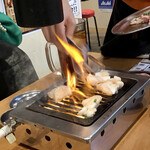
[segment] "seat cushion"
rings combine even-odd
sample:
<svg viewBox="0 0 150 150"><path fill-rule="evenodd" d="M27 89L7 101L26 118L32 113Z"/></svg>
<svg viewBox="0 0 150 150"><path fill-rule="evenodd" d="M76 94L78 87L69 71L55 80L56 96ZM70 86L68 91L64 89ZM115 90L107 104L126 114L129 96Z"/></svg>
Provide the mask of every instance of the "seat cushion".
<svg viewBox="0 0 150 150"><path fill-rule="evenodd" d="M82 18L89 18L94 16L95 15L95 11L90 9L82 9Z"/></svg>

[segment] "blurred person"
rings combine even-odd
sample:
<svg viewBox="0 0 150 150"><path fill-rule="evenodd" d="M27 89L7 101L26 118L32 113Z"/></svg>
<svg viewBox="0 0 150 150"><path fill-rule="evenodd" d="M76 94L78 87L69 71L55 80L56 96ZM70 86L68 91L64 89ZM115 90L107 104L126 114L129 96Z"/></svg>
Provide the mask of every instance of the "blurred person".
<svg viewBox="0 0 150 150"><path fill-rule="evenodd" d="M27 54L17 47L21 44L22 40L22 33L20 29L14 22L11 18L3 13L0 12L0 100L1 100L16 92L21 89L39 79L30 60Z"/></svg>
<svg viewBox="0 0 150 150"><path fill-rule="evenodd" d="M114 5L110 19L106 33L104 40L103 46L101 48L101 52L104 56L115 57L127 57L133 58L137 57L142 58L149 58L150 50L150 37L149 39L150 32L150 28L145 29L137 32L125 35L114 35L111 31L114 25L115 25L120 21L126 17L134 13L139 10L144 8L148 6L150 6L150 1L148 0L115 0Z"/></svg>

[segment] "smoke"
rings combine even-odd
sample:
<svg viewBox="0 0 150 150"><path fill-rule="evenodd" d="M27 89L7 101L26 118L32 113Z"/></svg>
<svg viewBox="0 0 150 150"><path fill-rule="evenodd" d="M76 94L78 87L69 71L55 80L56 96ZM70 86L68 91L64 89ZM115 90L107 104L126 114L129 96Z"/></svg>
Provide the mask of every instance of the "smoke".
<svg viewBox="0 0 150 150"><path fill-rule="evenodd" d="M0 95L2 95L2 97L0 97L0 99L2 99L19 90L32 83L37 80L38 80L38 77L32 64L32 63L29 58L22 50L15 46L9 44L3 43L0 42L0 74L3 79L2 83L4 84L0 85L4 87L0 87L0 89L4 88L6 90L2 90Z"/></svg>

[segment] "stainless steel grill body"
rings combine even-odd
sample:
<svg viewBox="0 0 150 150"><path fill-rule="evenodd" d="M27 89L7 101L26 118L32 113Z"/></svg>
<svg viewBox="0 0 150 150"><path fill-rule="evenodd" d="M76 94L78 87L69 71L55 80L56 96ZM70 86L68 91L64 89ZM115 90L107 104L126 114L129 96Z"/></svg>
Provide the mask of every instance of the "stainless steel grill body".
<svg viewBox="0 0 150 150"><path fill-rule="evenodd" d="M138 82L126 93L112 106L100 117L92 124L89 126L84 126L77 124L55 117L50 116L36 112L35 112L25 108L29 105L35 102L34 98L24 103L9 113L17 122L28 124L34 127L39 128L39 131L43 130L44 136L47 134L55 134L58 139L63 143L65 137L72 140L73 143L71 144L74 149L75 150L80 148L75 146L78 142L86 147L86 149L98 150L111 149L114 145L120 138L129 128L145 110L147 105L147 99L143 98L144 93L144 89L149 82L149 78L139 75L129 74L124 72L114 71L109 70L110 74L120 76L118 77L133 79ZM31 143L26 140L26 144L33 146ZM33 147L36 147L35 143ZM55 150L55 146L52 148ZM36 146L38 147L39 142ZM53 131L53 133L50 132Z"/></svg>

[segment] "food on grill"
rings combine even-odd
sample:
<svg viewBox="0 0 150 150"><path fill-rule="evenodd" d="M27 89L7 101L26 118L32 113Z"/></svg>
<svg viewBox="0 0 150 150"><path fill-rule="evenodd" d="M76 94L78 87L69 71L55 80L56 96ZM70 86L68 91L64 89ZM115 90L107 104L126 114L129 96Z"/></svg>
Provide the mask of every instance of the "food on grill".
<svg viewBox="0 0 150 150"><path fill-rule="evenodd" d="M56 101L54 102L58 102L61 101L64 97L69 96L73 95L72 94L71 88L67 86L63 85L59 86L55 88L49 92L48 91L48 96L53 99Z"/></svg>
<svg viewBox="0 0 150 150"><path fill-rule="evenodd" d="M87 76L87 80L88 84L90 84L92 86L96 87L96 89L106 94L107 95L112 95L117 93L119 89L123 87L124 85L124 83L122 82L120 77L114 76L115 77L111 78L108 72L103 70L100 72L95 73L95 75L90 74Z"/></svg>
<svg viewBox="0 0 150 150"><path fill-rule="evenodd" d="M124 83L122 82L120 77L114 76L115 77L108 80L107 81L96 85L96 89L100 91L101 91L107 95L112 95L118 93L118 90L122 88L124 85Z"/></svg>
<svg viewBox="0 0 150 150"><path fill-rule="evenodd" d="M120 77L116 76L113 77L115 78L111 78L110 81L115 84L116 84L118 90L122 88L124 85L124 83L122 82Z"/></svg>
<svg viewBox="0 0 150 150"><path fill-rule="evenodd" d="M145 13L138 17L134 18L130 21L130 25L133 25L146 23L150 25L150 12L146 13Z"/></svg>
<svg viewBox="0 0 150 150"><path fill-rule="evenodd" d="M82 101L83 108L78 112L78 115L83 115L87 117L93 117L95 113L97 110L96 108L98 107L100 102L102 99L103 98L99 95L95 95L93 96L88 98Z"/></svg>
<svg viewBox="0 0 150 150"><path fill-rule="evenodd" d="M95 95L93 96L88 98L82 101L82 105L87 107L90 108L91 108L91 106L93 103L95 107L98 106L98 105L102 98L100 95Z"/></svg>
<svg viewBox="0 0 150 150"><path fill-rule="evenodd" d="M92 85L90 86L95 86L99 83L106 81L111 78L110 77L110 76L108 72L106 71L100 71L102 72L98 72L94 74L96 75L88 74L87 79L88 84Z"/></svg>
<svg viewBox="0 0 150 150"><path fill-rule="evenodd" d="M78 115L82 115L89 118L94 116L97 110L98 109L94 108L88 109L87 107L83 107L82 109L78 114Z"/></svg>

